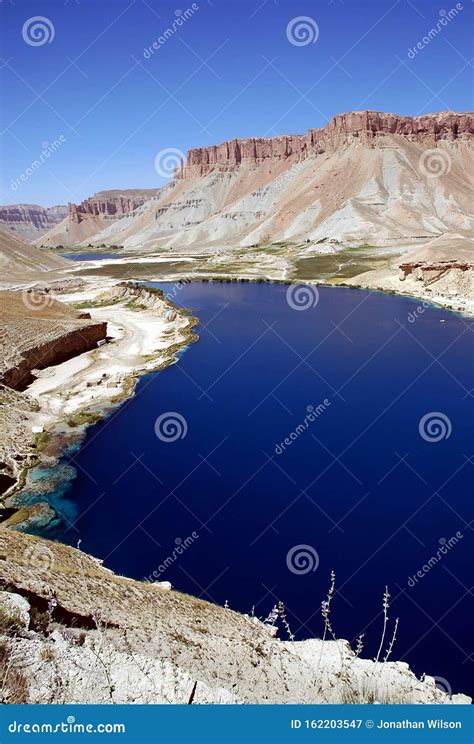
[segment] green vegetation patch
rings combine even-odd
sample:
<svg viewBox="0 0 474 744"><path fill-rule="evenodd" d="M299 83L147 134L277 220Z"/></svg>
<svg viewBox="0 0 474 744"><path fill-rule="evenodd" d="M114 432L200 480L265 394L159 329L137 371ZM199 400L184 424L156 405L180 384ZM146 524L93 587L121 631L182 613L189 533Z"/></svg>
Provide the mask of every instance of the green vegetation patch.
<svg viewBox="0 0 474 744"><path fill-rule="evenodd" d="M102 417L99 413L95 412L82 411L74 414L67 419L67 425L72 428L84 425L94 424L100 421Z"/></svg>
<svg viewBox="0 0 474 744"><path fill-rule="evenodd" d="M91 276L106 276L120 279L129 280L140 278L157 277L180 272L184 273L191 272L196 268L194 262L179 261L173 262L164 262L151 263L115 264L111 264L83 270L81 274Z"/></svg>
<svg viewBox="0 0 474 744"><path fill-rule="evenodd" d="M368 271L382 267L393 256L385 254L382 249L377 249L372 246L365 245L346 249L333 253L322 254L300 259L296 261L294 279L301 280L316 280L341 279L351 278ZM380 254L377 254L376 250L380 250Z"/></svg>

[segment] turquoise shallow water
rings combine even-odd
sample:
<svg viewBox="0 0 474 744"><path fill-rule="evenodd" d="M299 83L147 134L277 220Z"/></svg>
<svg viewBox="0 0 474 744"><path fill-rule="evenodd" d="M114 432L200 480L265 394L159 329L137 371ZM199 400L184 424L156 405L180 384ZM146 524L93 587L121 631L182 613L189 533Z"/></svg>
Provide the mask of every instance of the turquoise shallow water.
<svg viewBox="0 0 474 744"><path fill-rule="evenodd" d="M63 463L76 468L76 478L64 470L50 496L66 517L46 534L75 545L80 537L84 549L104 559L107 566L126 575L170 580L177 589L244 611L266 616L278 599L286 604L290 626L298 639L322 633L320 604L326 593L331 570L337 573L332 619L338 636L351 639L365 631L365 654L375 655L380 637L382 595L387 584L391 595L390 624L401 618L394 656L410 663L419 675L424 672L444 678L453 690L472 691L470 566L472 545L472 463L467 459L472 452L473 321L405 298L339 288L319 288L319 301L304 311L293 308L284 285L196 283L183 286L172 298L200 317L199 338L173 366L140 379L136 396L89 430L83 446Z"/></svg>

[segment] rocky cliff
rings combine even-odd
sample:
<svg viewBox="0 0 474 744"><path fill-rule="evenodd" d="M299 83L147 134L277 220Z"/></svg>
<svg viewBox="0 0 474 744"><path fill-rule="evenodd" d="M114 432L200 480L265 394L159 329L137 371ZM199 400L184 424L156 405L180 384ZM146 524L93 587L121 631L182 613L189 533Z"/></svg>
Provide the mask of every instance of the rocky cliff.
<svg viewBox="0 0 474 744"><path fill-rule="evenodd" d="M1 325L0 348L0 384L16 390L23 390L34 380L34 370L57 364L96 347L98 342L106 338L107 326L106 322L96 322L91 320L89 314L82 314L57 301L49 294L35 289L19 292L0 291L0 321Z"/></svg>
<svg viewBox="0 0 474 744"><path fill-rule="evenodd" d="M441 140L454 140L470 136L474 130L474 118L471 114L446 112L415 117L395 115L372 111L364 111L336 115L324 128L310 129L303 135L292 135L270 138L235 139L215 146L189 149L186 164L176 173L179 178L206 174L215 168L224 167L232 168L242 165L257 165L266 160L280 161L295 155L304 157L329 151L355 140L375 143L387 134L401 135L412 141L432 145Z"/></svg>
<svg viewBox="0 0 474 744"><path fill-rule="evenodd" d="M15 364L4 371L0 377L0 383L5 385L15 390L23 390L35 379L34 370L40 370L50 366L59 364L78 355L96 348L99 342L106 339L107 323L85 321L76 323L73 329L63 331L57 338L47 341L39 341L38 345L22 352L20 360Z"/></svg>
<svg viewBox="0 0 474 744"><path fill-rule="evenodd" d="M28 241L32 241L44 234L66 217L68 211L66 206L62 205L45 208L38 205L26 204L12 204L14 205L0 206L0 227L4 230L13 232L18 237L20 237Z"/></svg>
<svg viewBox="0 0 474 744"><path fill-rule="evenodd" d="M79 204L69 203L66 214L63 220L54 226L45 234L34 242L39 245L53 247L62 246L73 246L83 242L87 245L97 234L118 220L132 216L134 211L156 195L156 189L131 189L127 190L116 190L97 192Z"/></svg>
<svg viewBox="0 0 474 744"><path fill-rule="evenodd" d="M128 214L143 204L149 199L156 194L156 190L150 189L138 189L134 190L119 191L121 190L99 192L88 198L79 204L69 203L68 208L68 213L69 219L77 224L81 222L85 215L92 215L118 219Z"/></svg>
<svg viewBox="0 0 474 744"><path fill-rule="evenodd" d="M266 248L271 245L292 246L293 251L323 250L326 245L419 245L440 235L455 232L468 237L473 228L471 171L474 167L473 135L474 117L472 113L442 112L413 117L369 111L338 114L323 128L309 130L306 134L264 138L235 139L218 145L189 150L186 161L155 197L136 211L136 219L115 220L93 238L93 243L121 245L128 252L194 248L200 251L206 248L222 257L223 249Z"/></svg>
<svg viewBox="0 0 474 744"><path fill-rule="evenodd" d="M404 281L408 276L412 276L417 280L422 282L426 285L436 282L449 272L468 272L472 271L474 267L474 263L468 263L460 261L450 260L435 262L412 262L402 263L399 265L400 271L399 281Z"/></svg>

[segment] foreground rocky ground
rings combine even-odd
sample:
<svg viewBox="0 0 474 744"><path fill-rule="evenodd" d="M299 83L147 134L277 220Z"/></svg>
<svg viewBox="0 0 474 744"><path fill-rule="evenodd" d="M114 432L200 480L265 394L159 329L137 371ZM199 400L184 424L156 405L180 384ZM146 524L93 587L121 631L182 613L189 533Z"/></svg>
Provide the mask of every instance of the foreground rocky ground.
<svg viewBox="0 0 474 744"><path fill-rule="evenodd" d="M376 662L358 657L345 641L282 641L275 637L275 626L169 589L166 585L145 583L114 575L95 559L76 549L0 528L0 654L1 658L0 691L4 702L65 703L347 703L368 702L397 703L467 703L471 700L462 694L450 697L436 688L434 678L417 679L404 662Z"/></svg>

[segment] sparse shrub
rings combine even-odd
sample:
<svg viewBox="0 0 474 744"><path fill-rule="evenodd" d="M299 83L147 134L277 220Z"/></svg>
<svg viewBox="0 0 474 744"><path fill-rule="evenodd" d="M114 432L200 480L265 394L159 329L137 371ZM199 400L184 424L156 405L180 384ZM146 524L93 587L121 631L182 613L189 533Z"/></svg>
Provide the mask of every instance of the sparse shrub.
<svg viewBox="0 0 474 744"><path fill-rule="evenodd" d="M42 611L37 608L33 606L30 613L31 621L31 629L42 634L46 635L49 629L50 617L47 611Z"/></svg>
<svg viewBox="0 0 474 744"><path fill-rule="evenodd" d="M13 662L13 655L9 646L6 642L0 641L0 703L7 704L23 704L27 702L28 698L28 687L27 680L23 673L14 667Z"/></svg>
<svg viewBox="0 0 474 744"><path fill-rule="evenodd" d="M41 650L40 655L42 660L52 662L56 657L55 651L53 647L49 645L45 645Z"/></svg>
<svg viewBox="0 0 474 744"><path fill-rule="evenodd" d="M15 635L24 629L19 612L17 613L10 609L8 612L0 606L0 630L6 635L10 636Z"/></svg>

